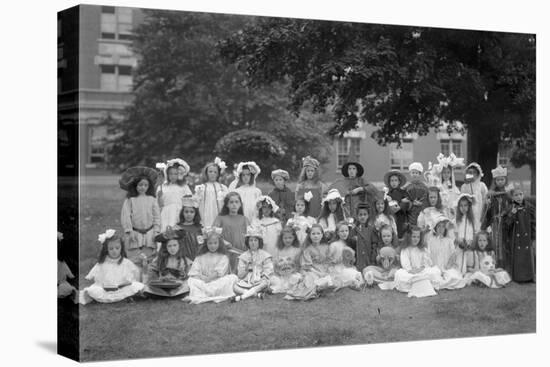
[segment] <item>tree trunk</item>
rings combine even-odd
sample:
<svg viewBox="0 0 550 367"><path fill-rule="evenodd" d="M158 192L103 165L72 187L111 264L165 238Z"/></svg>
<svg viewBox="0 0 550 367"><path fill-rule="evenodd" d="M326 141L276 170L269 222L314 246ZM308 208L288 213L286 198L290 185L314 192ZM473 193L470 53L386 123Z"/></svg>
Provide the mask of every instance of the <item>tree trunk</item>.
<svg viewBox="0 0 550 367"><path fill-rule="evenodd" d="M492 181L491 170L496 167L497 163L498 151L499 143L497 134L481 130L483 125L479 124L472 124L472 126L468 127L468 150L467 163L476 162L481 166L484 174L482 181L489 187Z"/></svg>

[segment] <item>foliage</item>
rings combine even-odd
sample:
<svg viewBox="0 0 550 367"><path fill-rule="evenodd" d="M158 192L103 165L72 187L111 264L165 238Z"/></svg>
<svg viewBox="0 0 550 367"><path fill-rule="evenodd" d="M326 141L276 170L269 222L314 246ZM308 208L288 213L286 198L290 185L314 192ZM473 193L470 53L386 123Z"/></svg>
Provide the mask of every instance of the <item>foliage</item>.
<svg viewBox="0 0 550 367"><path fill-rule="evenodd" d="M505 137L523 137L527 130L527 115L534 110L535 94L535 35L357 23L275 18L262 18L224 41L221 47L225 60L237 63L238 67L246 72L252 85L259 86L286 78L290 79L289 94L296 113L305 101L312 101L314 111L324 111L328 106L334 112L336 123L331 130L331 134L341 134L355 128L359 119L376 126L374 136L380 144L399 142L404 134L414 132L424 135L444 120L449 122L449 132L457 128L456 122L460 121L468 128L475 126L484 132L498 129L501 133L476 137L482 141L491 139L496 142Z"/></svg>
<svg viewBox="0 0 550 367"><path fill-rule="evenodd" d="M220 138L235 130L250 129L271 134L285 147L284 153L272 158L269 164L280 164L289 162L292 156L301 154L310 147L317 147L324 139L322 129L308 120L291 115L287 109L288 100L282 87L276 85L254 90L248 86L245 75L233 65L222 63L217 46L220 40L255 20L251 17L201 13L145 10L146 20L136 29L135 52L141 57L134 75L134 101L126 111L124 120L111 124L111 135L115 137L109 155L111 165L121 167L140 164L152 166L156 162L175 157L185 158L195 170L214 158L214 146ZM300 139L300 145L293 143L294 136L289 131L295 131L296 136L309 136L309 139ZM265 164L260 156L247 158L256 159L260 165ZM309 114L309 119L319 119L319 114Z"/></svg>

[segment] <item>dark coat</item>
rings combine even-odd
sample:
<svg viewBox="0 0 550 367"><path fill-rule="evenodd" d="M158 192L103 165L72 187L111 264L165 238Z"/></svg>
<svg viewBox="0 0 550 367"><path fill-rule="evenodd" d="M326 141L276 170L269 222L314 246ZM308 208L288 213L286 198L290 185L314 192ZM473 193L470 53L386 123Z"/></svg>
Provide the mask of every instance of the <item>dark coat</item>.
<svg viewBox="0 0 550 367"><path fill-rule="evenodd" d="M279 211L275 214L280 221L284 224L292 217L292 213L295 209L295 193L285 186L285 188L281 190L277 188L275 188L268 194L274 201L279 207Z"/></svg>
<svg viewBox="0 0 550 367"><path fill-rule="evenodd" d="M428 188L426 184L420 181L411 181L405 188L405 189L411 200L411 206L408 212L408 224L411 226L417 224L417 219L419 215L428 205ZM412 204L416 200L422 201L422 205L418 206L412 205Z"/></svg>
<svg viewBox="0 0 550 367"><path fill-rule="evenodd" d="M374 234L374 226L369 224L367 225L359 225L352 229L350 233L350 238L354 239L356 243L356 268L360 271L367 266L375 264L376 253L372 242Z"/></svg>
<svg viewBox="0 0 550 367"><path fill-rule="evenodd" d="M393 214L395 218L399 238L402 238L408 227L408 213L412 203L412 199L411 201L409 195L403 188L395 188L389 190L388 194L391 198L399 203L400 210ZM401 201L406 198L410 200L408 203Z"/></svg>
<svg viewBox="0 0 550 367"><path fill-rule="evenodd" d="M535 240L536 228L535 223L535 209L531 204L524 201L522 205L513 202L505 216L505 222L507 229L508 238L506 242L506 252L510 261L506 267L514 281L522 282L535 280L535 255L532 241ZM515 214L511 212L514 208L517 210Z"/></svg>

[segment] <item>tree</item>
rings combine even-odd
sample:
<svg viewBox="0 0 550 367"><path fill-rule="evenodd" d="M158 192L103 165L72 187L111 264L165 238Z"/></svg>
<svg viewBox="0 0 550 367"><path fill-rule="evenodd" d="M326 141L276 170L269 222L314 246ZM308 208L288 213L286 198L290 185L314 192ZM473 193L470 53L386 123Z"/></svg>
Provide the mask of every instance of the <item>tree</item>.
<svg viewBox="0 0 550 367"><path fill-rule="evenodd" d="M332 110L336 122L329 132L336 136L356 127L360 119L377 127L373 136L381 145L393 142L401 143L402 135L415 132L423 136L444 121L448 122L448 132L458 129L458 120L469 130L469 159L478 161L485 169L493 168L496 162L499 142L507 138L522 138L529 130L529 112L534 111L535 53L535 35L356 23L276 18L262 18L226 39L221 45L221 53L227 62L234 63L247 74L251 85L260 87L287 78L290 82L288 91L296 114L305 101L312 101L314 111Z"/></svg>
<svg viewBox="0 0 550 367"><path fill-rule="evenodd" d="M134 74L134 101L125 112L124 120L110 123L113 140L109 153L110 163L118 168L134 165L152 165L156 162L176 157L185 158L194 170L198 170L209 160L213 160L216 141L234 130L252 129L269 133L284 143L285 151L276 159L271 157L270 165L289 161L294 154L302 154L303 150L321 143L325 138L321 127L290 114L286 107L288 103L284 88L277 84L254 90L248 86L245 75L233 65L222 63L217 46L220 40L256 19L251 17L204 13L145 10L146 21L137 27L134 48L140 59ZM294 130L297 135L309 134L310 140L299 146L288 142L288 130ZM263 165L263 157L247 157L256 160ZM271 125L280 125L281 131ZM310 118L319 118L316 114Z"/></svg>

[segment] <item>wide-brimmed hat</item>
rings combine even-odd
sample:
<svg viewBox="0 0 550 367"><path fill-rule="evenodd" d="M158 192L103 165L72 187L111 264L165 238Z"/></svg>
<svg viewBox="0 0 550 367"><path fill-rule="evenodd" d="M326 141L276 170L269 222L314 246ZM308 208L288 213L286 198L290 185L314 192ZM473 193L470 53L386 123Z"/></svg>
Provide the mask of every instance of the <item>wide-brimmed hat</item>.
<svg viewBox="0 0 550 367"><path fill-rule="evenodd" d="M406 177L403 173L398 170L389 170L384 176L384 181L385 185L389 188L390 186L390 182L389 184L390 177L395 176L397 176L400 182L399 187L403 187L407 181Z"/></svg>
<svg viewBox="0 0 550 367"><path fill-rule="evenodd" d="M245 237L257 237L261 238L263 237L262 228L259 226L253 225L251 225L247 227L247 231L246 232Z"/></svg>
<svg viewBox="0 0 550 367"><path fill-rule="evenodd" d="M148 179L153 185L156 183L158 177L158 173L155 169L147 167L139 166L129 168L124 172L119 180L119 184L120 188L126 191L130 189L131 185L135 183L135 181L139 179L144 177Z"/></svg>
<svg viewBox="0 0 550 367"><path fill-rule="evenodd" d="M254 177L255 180L259 174L260 174L261 170L259 166L254 162L252 161L248 161L250 162L240 162L237 167L236 172L237 179L239 177L242 172L244 168L246 165Z"/></svg>
<svg viewBox="0 0 550 367"><path fill-rule="evenodd" d="M337 189L332 189L330 190L329 190L326 196L322 199L322 203L332 200L337 200L344 201L344 197L342 197Z"/></svg>
<svg viewBox="0 0 550 367"><path fill-rule="evenodd" d="M267 202L270 206L271 204L272 210L273 212L277 212L279 209L279 207L271 197L264 195L263 195L259 197L256 203L257 207L260 208L263 202Z"/></svg>
<svg viewBox="0 0 550 367"><path fill-rule="evenodd" d="M347 178L348 177L349 177L348 169L350 165L354 165L357 169L357 173L356 177L362 177L362 176L364 173L364 169L362 165L360 163L356 162L346 162L342 167L341 171L343 176Z"/></svg>

